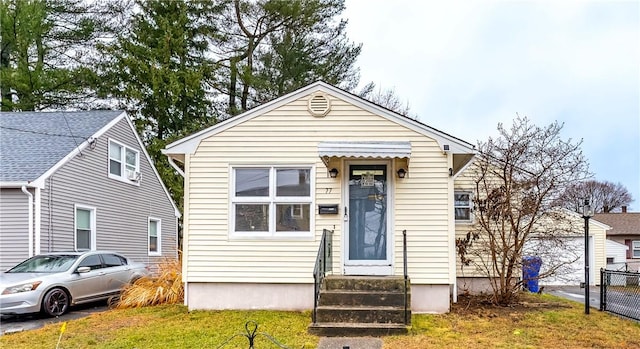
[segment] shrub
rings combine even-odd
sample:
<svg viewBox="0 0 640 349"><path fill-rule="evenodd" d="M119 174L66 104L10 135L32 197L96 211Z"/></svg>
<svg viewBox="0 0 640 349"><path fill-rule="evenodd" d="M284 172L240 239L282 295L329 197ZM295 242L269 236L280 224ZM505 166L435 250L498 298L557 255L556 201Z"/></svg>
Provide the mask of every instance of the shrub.
<svg viewBox="0 0 640 349"><path fill-rule="evenodd" d="M138 279L134 283L123 290L116 308L135 308L153 305L182 303L184 296L184 289L182 281L181 268L181 264L179 260L171 260L167 259L158 264L158 270L156 274Z"/></svg>

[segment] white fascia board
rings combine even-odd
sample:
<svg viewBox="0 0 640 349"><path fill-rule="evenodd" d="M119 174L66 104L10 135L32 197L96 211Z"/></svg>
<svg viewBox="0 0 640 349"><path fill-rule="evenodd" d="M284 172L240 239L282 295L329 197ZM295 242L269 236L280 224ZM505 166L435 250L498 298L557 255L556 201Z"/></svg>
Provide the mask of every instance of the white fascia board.
<svg viewBox="0 0 640 349"><path fill-rule="evenodd" d="M45 180L73 158L80 153L89 146L89 141L85 140L68 154L59 161L55 165L50 168L39 177L31 183L32 186L36 186L40 188L45 188ZM121 119L126 118L126 112L122 112L121 114L116 117L111 121L91 136L89 139L97 139L108 130L118 123Z"/></svg>
<svg viewBox="0 0 640 349"><path fill-rule="evenodd" d="M473 145L437 130L431 128L407 117L398 114L336 87L321 81L317 81L305 87L259 106L244 113L231 118L168 145L161 152L166 155L177 154L193 154L198 146L201 140L214 135L269 111L317 91L333 95L372 113L383 117L431 138L437 141L440 147L444 152L444 145L449 145L449 151L453 153L477 153Z"/></svg>
<svg viewBox="0 0 640 349"><path fill-rule="evenodd" d="M21 181L19 182L0 182L0 188L20 188L24 186L30 187L31 186L30 182L26 181Z"/></svg>
<svg viewBox="0 0 640 349"><path fill-rule="evenodd" d="M164 192L174 209L174 213L176 217L180 217L181 213L180 212L168 191L157 170L147 151L145 146L141 140L131 119L125 114L125 118L132 132L135 136L139 146L143 153L147 161L159 182Z"/></svg>

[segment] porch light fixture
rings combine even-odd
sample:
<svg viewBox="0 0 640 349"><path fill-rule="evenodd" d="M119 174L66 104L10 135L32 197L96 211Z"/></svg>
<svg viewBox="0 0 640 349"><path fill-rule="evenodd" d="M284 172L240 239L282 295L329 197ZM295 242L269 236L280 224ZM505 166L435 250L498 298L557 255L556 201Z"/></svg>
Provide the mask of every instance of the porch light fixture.
<svg viewBox="0 0 640 349"><path fill-rule="evenodd" d="M333 169L329 170L329 174L331 178L337 178L339 172L337 168L331 168Z"/></svg>
<svg viewBox="0 0 640 349"><path fill-rule="evenodd" d="M588 199L584 199L584 204L582 208L582 217L584 220L585 242L585 253L584 257L585 263L585 314L590 314L589 283L589 276L590 272L589 261L589 220L594 214L593 208L590 204Z"/></svg>
<svg viewBox="0 0 640 349"><path fill-rule="evenodd" d="M397 171L398 178L402 178L401 179L406 177L407 171L403 168L401 168L397 170Z"/></svg>

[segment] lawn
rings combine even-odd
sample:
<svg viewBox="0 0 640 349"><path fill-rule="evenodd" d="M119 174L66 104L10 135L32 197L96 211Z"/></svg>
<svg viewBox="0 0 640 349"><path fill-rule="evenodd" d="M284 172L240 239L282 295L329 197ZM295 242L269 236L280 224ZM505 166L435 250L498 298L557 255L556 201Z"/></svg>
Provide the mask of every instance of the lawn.
<svg viewBox="0 0 640 349"><path fill-rule="evenodd" d="M584 315L582 305L546 295L529 297L519 307L503 308L479 304L467 304L464 299L455 306L451 313L440 315L413 315L413 329L409 335L384 337L384 348L420 349L425 348L640 348L640 324L594 310L590 315ZM184 306L172 305L110 311L94 314L86 318L68 322L60 344L60 348L217 348L237 333L245 333L245 324L249 319L259 323L258 332L266 333L290 348L316 348L319 338L308 334L306 328L310 320L310 312L240 311L200 311L188 312ZM62 325L56 324L37 330L0 336L0 348L28 349L55 348ZM221 348L249 348L248 339L239 335ZM258 336L255 342L255 348L278 348L264 336Z"/></svg>

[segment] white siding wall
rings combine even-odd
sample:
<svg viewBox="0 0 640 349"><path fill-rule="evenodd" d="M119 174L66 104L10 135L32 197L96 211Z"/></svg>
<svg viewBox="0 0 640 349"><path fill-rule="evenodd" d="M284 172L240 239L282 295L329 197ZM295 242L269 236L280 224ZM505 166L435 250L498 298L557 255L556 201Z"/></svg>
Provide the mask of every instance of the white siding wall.
<svg viewBox="0 0 640 349"><path fill-rule="evenodd" d="M412 153L407 179L399 180L392 176L395 183L395 208L393 212L395 241L394 257L396 274L402 274L402 230L407 229L409 238L409 273L413 284L449 284L452 280L450 276L450 226L447 210L449 203L450 180L448 174L448 159L433 140L390 121L337 99L332 99L332 109L327 116L320 118L311 116L306 108L306 99L301 99L219 133L202 141L196 152L186 158L185 203L185 259L185 281L193 282L313 283L312 273L322 229L335 229L334 242L334 273L340 273L342 215L315 215L315 238L289 239L230 239L229 234L229 168L234 165L252 165L315 164L316 174L315 201L311 211L317 212L317 204L339 204L342 211L340 180L328 178L325 166L318 156L317 146L320 141L345 140L359 141L382 140L411 141Z"/></svg>

